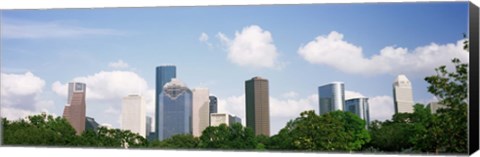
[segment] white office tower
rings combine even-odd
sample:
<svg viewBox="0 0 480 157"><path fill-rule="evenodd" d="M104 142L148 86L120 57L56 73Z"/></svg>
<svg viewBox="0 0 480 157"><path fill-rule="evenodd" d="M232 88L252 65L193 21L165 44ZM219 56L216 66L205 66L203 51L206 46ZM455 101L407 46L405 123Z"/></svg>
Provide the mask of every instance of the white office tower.
<svg viewBox="0 0 480 157"><path fill-rule="evenodd" d="M394 83L393 84L393 91L394 105L395 113L413 113L413 107L414 103L413 100L412 87L410 82L406 76L404 75L398 75Z"/></svg>
<svg viewBox="0 0 480 157"><path fill-rule="evenodd" d="M210 126L218 126L222 124L226 124L228 126L232 125L234 123L240 123L241 125L241 119L239 117L225 113L211 113L210 116L211 121L210 122Z"/></svg>
<svg viewBox="0 0 480 157"><path fill-rule="evenodd" d="M320 115L322 115L332 111L338 111L336 110L344 111L345 96L344 91L344 84L341 82L334 82L318 87L319 103L319 107Z"/></svg>
<svg viewBox="0 0 480 157"><path fill-rule="evenodd" d="M121 124L121 128L124 130L129 130L134 133L138 133L142 137L146 138L146 134L145 136L146 130L146 108L142 97L138 95L131 95L124 97L122 100L122 107Z"/></svg>
<svg viewBox="0 0 480 157"><path fill-rule="evenodd" d="M209 90L206 88L193 88L192 91L193 98L192 103L192 122L193 136L197 137L201 136L202 133L204 129L206 129L209 125L209 117L210 107Z"/></svg>

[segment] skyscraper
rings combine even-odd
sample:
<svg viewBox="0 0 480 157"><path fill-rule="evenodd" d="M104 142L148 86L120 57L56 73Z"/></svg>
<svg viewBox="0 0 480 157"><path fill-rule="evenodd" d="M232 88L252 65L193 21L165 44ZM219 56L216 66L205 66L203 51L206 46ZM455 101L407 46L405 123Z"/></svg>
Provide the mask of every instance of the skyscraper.
<svg viewBox="0 0 480 157"><path fill-rule="evenodd" d="M149 116L144 117L146 118L146 127L145 127L146 129L145 134L148 140L150 137L149 137L151 132L152 126L152 118Z"/></svg>
<svg viewBox="0 0 480 157"><path fill-rule="evenodd" d="M318 87L319 106L320 116L329 112L338 110L343 111L345 101L344 86L343 82L334 82Z"/></svg>
<svg viewBox="0 0 480 157"><path fill-rule="evenodd" d="M407 77L404 75L398 75L393 84L393 91L394 105L395 113L413 113L413 107L414 103L413 100L413 96L411 84Z"/></svg>
<svg viewBox="0 0 480 157"><path fill-rule="evenodd" d="M210 105L209 94L209 90L206 88L196 88L192 89L193 100L192 109L193 107L192 115L192 119L193 123L192 126L193 132L193 136L197 137L201 136L203 130L209 126L209 116L210 108L209 110Z"/></svg>
<svg viewBox="0 0 480 157"><path fill-rule="evenodd" d="M154 122L160 128L157 134L158 140L163 140L177 134L192 134L192 93L180 80L173 78L171 81L165 84L164 89L160 96L160 106L156 112L160 115L159 121Z"/></svg>
<svg viewBox="0 0 480 157"><path fill-rule="evenodd" d="M346 100L345 103L345 110L352 113L356 114L359 117L364 120L367 128L370 122L369 107L368 98L362 97L358 98L355 98Z"/></svg>
<svg viewBox="0 0 480 157"><path fill-rule="evenodd" d="M217 113L218 112L217 109L217 97L215 96L209 96L210 103L209 104L209 110L210 110L209 114L213 113Z"/></svg>
<svg viewBox="0 0 480 157"><path fill-rule="evenodd" d="M160 66L157 66L156 69L156 79L155 77L156 82L155 107L155 122L159 122L160 116L162 116L158 113L160 106L160 95L163 90L164 85L168 82L170 82L172 78L176 78L176 67L173 65L164 65ZM158 133L160 129L158 125L155 125L154 128L155 128L154 131L155 131L154 135L158 135Z"/></svg>
<svg viewBox="0 0 480 157"><path fill-rule="evenodd" d="M246 117L246 125L254 130L256 135L262 134L268 136L270 135L270 131L269 108L269 93L268 80L257 76L245 81Z"/></svg>
<svg viewBox="0 0 480 157"><path fill-rule="evenodd" d="M145 138L146 138L146 117L146 108L142 97L138 95L128 95L122 99L122 111L121 118L122 116L121 123L121 128L124 130L129 130L134 133L136 133Z"/></svg>
<svg viewBox="0 0 480 157"><path fill-rule="evenodd" d="M85 103L86 95L86 86L84 83L74 82L70 82L68 88L68 101L64 109L63 115L76 131L76 134L79 135L85 130L86 110L86 101Z"/></svg>

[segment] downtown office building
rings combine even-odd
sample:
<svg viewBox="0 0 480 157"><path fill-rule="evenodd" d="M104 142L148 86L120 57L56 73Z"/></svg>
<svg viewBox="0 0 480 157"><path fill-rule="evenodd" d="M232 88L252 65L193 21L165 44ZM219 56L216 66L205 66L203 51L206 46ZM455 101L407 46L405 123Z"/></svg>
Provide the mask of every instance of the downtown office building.
<svg viewBox="0 0 480 157"><path fill-rule="evenodd" d="M206 129L209 125L209 116L210 108L209 110L210 105L209 92L208 88L193 88L192 91L193 98L192 105L192 130L193 136L197 137L201 136L202 133L204 129Z"/></svg>
<svg viewBox="0 0 480 157"><path fill-rule="evenodd" d="M156 136L151 138L155 139L159 139L159 135L160 127L158 123L160 120L160 116L161 116L158 111L160 110L160 104L161 106L160 98L161 94L166 83L170 82L172 78L176 78L176 67L173 65L164 65L160 66L156 66L156 76L155 81L156 79L155 90L155 118L154 132L153 135Z"/></svg>
<svg viewBox="0 0 480 157"><path fill-rule="evenodd" d="M414 105L412 88L411 83L405 75L398 75L393 84L393 91L394 105L395 113L413 113L413 105Z"/></svg>
<svg viewBox="0 0 480 157"><path fill-rule="evenodd" d="M85 130L86 118L86 84L84 83L74 82L70 82L68 86L68 100L63 112L63 116L72 126L75 130L77 135L79 135Z"/></svg>
<svg viewBox="0 0 480 157"><path fill-rule="evenodd" d="M170 82L166 83L163 90L160 95L159 103L160 103L158 110L157 109L155 113L159 115L159 121L155 122L159 129L157 133L158 138L160 141L169 138L174 135L179 134L192 134L192 94L191 90L186 87L180 80L173 78Z"/></svg>
<svg viewBox="0 0 480 157"><path fill-rule="evenodd" d="M124 130L129 130L134 133L136 133L145 138L146 138L147 134L146 133L146 107L144 101L142 97L138 95L128 95L122 99L122 103L121 124L121 128Z"/></svg>
<svg viewBox="0 0 480 157"><path fill-rule="evenodd" d="M246 119L246 126L252 128L256 135L263 135L270 136L270 128L269 105L269 91L268 80L257 76L249 80L245 80L245 85Z"/></svg>
<svg viewBox="0 0 480 157"><path fill-rule="evenodd" d="M345 94L344 87L344 83L342 82L334 82L318 87L319 107L320 115L326 114L326 113L339 110L344 112Z"/></svg>
<svg viewBox="0 0 480 157"><path fill-rule="evenodd" d="M365 121L366 128L368 128L370 121L370 110L368 100L368 98L362 97L358 98L355 98L349 99L345 101L345 110L347 111L355 114L363 120Z"/></svg>

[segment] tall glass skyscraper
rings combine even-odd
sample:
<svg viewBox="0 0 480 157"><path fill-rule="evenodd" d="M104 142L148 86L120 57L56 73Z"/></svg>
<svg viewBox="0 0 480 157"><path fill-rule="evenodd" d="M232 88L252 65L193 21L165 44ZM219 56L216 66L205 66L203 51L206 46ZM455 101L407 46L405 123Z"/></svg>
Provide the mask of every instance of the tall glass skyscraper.
<svg viewBox="0 0 480 157"><path fill-rule="evenodd" d="M346 100L345 103L345 110L347 111L355 114L365 121L366 127L367 129L370 122L368 98L362 97L359 98L355 98Z"/></svg>
<svg viewBox="0 0 480 157"><path fill-rule="evenodd" d="M168 82L170 82L172 78L176 78L176 67L173 65L164 65L156 67L156 85L155 104L155 122L158 122L160 118L159 110L160 108L160 94L162 93L164 85ZM154 135L158 135L158 133L160 129L158 125L155 125L154 127L154 131L155 131ZM156 137L157 139L159 138L157 137Z"/></svg>
<svg viewBox="0 0 480 157"><path fill-rule="evenodd" d="M329 112L338 110L343 111L345 101L344 86L343 82L334 82L318 87L319 105L320 116L321 115L322 115Z"/></svg>
<svg viewBox="0 0 480 157"><path fill-rule="evenodd" d="M156 113L159 114L159 121L156 121L157 126L160 128L157 134L159 140L163 140L177 134L192 134L192 94L191 90L186 87L180 80L173 78L171 81L164 85L164 89L160 96L160 105Z"/></svg>
<svg viewBox="0 0 480 157"><path fill-rule="evenodd" d="M410 82L406 76L404 75L398 75L396 79L393 84L393 91L394 105L395 113L413 113L413 104L414 106L413 98L412 87Z"/></svg>

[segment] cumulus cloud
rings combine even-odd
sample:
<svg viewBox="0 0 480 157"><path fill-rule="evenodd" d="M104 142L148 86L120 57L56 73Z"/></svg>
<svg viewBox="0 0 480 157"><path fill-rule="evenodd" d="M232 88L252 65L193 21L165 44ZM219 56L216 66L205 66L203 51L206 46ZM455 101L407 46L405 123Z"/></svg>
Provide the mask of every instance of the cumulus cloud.
<svg viewBox="0 0 480 157"><path fill-rule="evenodd" d="M44 112L48 113L48 109L54 105L53 101L49 100L43 100L40 96L43 91L45 85L45 81L39 77L30 72L27 72L23 74L13 74L1 73L1 116L10 119L15 119L22 118L28 115L35 114L40 112Z"/></svg>
<svg viewBox="0 0 480 157"><path fill-rule="evenodd" d="M208 45L209 48L213 48L213 45L207 40L209 40L209 36L205 33L203 31L200 35L199 40L201 43L206 43L204 44Z"/></svg>
<svg viewBox="0 0 480 157"><path fill-rule="evenodd" d="M201 42L205 42L208 41L209 38L207 34L203 32L202 32L199 38L200 43Z"/></svg>
<svg viewBox="0 0 480 157"><path fill-rule="evenodd" d="M394 109L393 98L390 96L374 96L376 97L369 98L368 102L369 102L370 113L370 117L371 121L375 120L384 121L388 119L391 119L394 113Z"/></svg>
<svg viewBox="0 0 480 157"><path fill-rule="evenodd" d="M116 127L120 127L121 103L122 98L131 94L138 94L143 96L147 111L147 115L153 115L154 109L154 90L148 88L146 81L136 73L129 71L101 71L92 75L77 77L70 80L76 82L81 82L86 84L87 115L94 116L98 123L107 122ZM62 83L60 81L56 81L51 85L52 91L65 98L67 97L68 87L68 82Z"/></svg>
<svg viewBox="0 0 480 157"><path fill-rule="evenodd" d="M123 68L127 68L129 67L128 63L127 63L122 60L117 60L119 61L109 63L109 67L113 68L117 68L119 69Z"/></svg>
<svg viewBox="0 0 480 157"><path fill-rule="evenodd" d="M5 18L2 22L2 26L1 33L2 38L11 39L31 39L54 38L64 38L79 37L97 35L120 35L125 33L120 31L112 29L98 28L91 28L85 27L66 24L65 22L54 21L46 22L29 21L25 20L9 18Z"/></svg>
<svg viewBox="0 0 480 157"><path fill-rule="evenodd" d="M351 99L355 98L364 97L363 94L359 93L360 92L350 91L346 90L345 93L345 100Z"/></svg>
<svg viewBox="0 0 480 157"><path fill-rule="evenodd" d="M326 65L347 73L353 74L372 75L386 73L394 74L395 75L400 73L415 74L422 74L435 72L432 70L441 65L448 64L452 58L456 57L467 63L468 61L468 55L463 48L463 40L460 40L455 43L452 43L441 45L434 43L427 45L418 47L412 50L405 48L393 46L388 46L384 48L377 54L370 57L364 56L362 48L344 40L344 34L333 31L326 36L319 36L305 45L300 47L298 50L298 54L310 63L317 64Z"/></svg>
<svg viewBox="0 0 480 157"><path fill-rule="evenodd" d="M71 81L86 83L87 90L86 88L87 96L86 94L87 99L96 100L101 100L116 99L121 98L130 94L142 94L142 92L147 91L147 84L145 80L137 74L133 72L127 71L102 71L95 74L88 76L75 78ZM52 90L59 95L67 97L68 87L68 82L63 84L57 81L52 84Z"/></svg>
<svg viewBox="0 0 480 157"><path fill-rule="evenodd" d="M226 46L228 53L228 60L240 66L258 68L282 68L277 59L279 54L276 47L273 43L272 34L268 31L264 30L260 27L256 25L252 25L243 28L242 31L234 33L236 38L230 39L224 34L220 32L217 36L223 45Z"/></svg>

